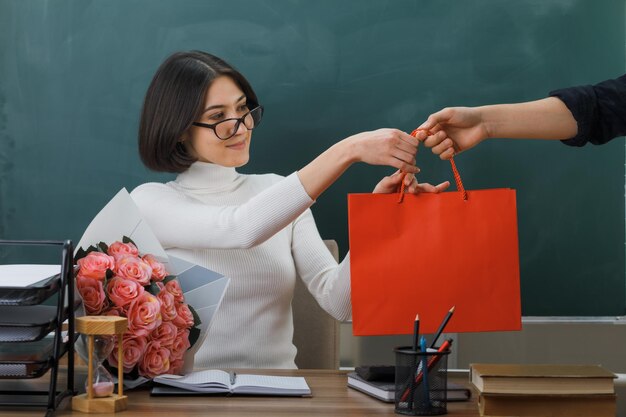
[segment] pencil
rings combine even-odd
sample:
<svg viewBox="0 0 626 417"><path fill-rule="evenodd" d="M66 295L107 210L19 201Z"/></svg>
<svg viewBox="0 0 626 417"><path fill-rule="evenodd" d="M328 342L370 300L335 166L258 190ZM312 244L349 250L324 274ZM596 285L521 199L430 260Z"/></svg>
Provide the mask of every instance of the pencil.
<svg viewBox="0 0 626 417"><path fill-rule="evenodd" d="M444 318L438 329L430 346L430 348L434 348L437 341L451 317L454 312L455 308L455 306L453 306L448 312Z"/></svg>
<svg viewBox="0 0 626 417"><path fill-rule="evenodd" d="M413 341L413 346L412 344L413 351L417 351L418 347L419 329L419 314L416 314L415 320L414 322Z"/></svg>

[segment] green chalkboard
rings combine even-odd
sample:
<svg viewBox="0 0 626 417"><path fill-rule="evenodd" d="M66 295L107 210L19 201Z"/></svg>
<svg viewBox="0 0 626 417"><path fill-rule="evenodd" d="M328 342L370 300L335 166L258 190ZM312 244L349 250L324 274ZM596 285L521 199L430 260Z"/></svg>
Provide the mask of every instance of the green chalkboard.
<svg viewBox="0 0 626 417"><path fill-rule="evenodd" d="M137 155L136 136L140 106L152 74L165 57L177 50L201 49L219 55L235 65L250 79L267 111L263 124L254 134L251 161L242 172L291 174L340 138L361 131L390 126L410 131L434 111L449 105L474 105L544 98L551 89L600 81L625 73L625 9L624 0L340 0L191 1L175 0L0 0L0 237L19 239L78 239L93 216L122 186L130 190L142 182L168 180L171 176L152 173L143 168ZM556 142L524 141L490 141L456 158L468 189L508 187L517 188L523 309L525 315L624 315L626 304L625 272L624 141L619 139L605 146L573 149ZM344 255L348 247L346 193L369 191L390 168L354 166L316 202L313 209L322 237L337 239ZM418 155L421 181L436 182L453 179L448 165L423 149Z"/></svg>

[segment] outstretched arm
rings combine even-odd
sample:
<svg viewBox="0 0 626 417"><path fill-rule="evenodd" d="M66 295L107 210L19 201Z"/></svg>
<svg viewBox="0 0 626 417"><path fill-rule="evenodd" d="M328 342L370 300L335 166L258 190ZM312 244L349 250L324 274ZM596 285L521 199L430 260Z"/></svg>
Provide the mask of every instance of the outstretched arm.
<svg viewBox="0 0 626 417"><path fill-rule="evenodd" d="M569 109L560 99L553 97L544 99L524 103L491 105L476 107L454 107L446 108L431 115L420 127L433 133L424 140L424 144L442 159L449 159L456 154L473 147L488 138L525 138L561 140L576 136L577 130L577 123Z"/></svg>
<svg viewBox="0 0 626 417"><path fill-rule="evenodd" d="M298 176L304 188L312 199L315 199L334 182L354 163L363 162L373 165L387 165L401 170L407 173L415 173L419 171L415 164L415 156L418 145L418 140L404 132L394 129L380 129L374 131L360 133L349 137L333 145L307 165L298 171Z"/></svg>

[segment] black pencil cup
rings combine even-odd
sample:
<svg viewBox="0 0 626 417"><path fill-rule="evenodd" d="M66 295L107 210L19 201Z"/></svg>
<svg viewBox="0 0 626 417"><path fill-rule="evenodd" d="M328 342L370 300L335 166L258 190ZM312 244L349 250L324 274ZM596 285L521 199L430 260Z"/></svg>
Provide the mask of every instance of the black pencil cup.
<svg viewBox="0 0 626 417"><path fill-rule="evenodd" d="M399 347L394 349L396 354L395 377L395 412L399 414L424 416L437 415L447 414L447 362L450 351L439 352L433 349L426 352L416 351L409 347Z"/></svg>

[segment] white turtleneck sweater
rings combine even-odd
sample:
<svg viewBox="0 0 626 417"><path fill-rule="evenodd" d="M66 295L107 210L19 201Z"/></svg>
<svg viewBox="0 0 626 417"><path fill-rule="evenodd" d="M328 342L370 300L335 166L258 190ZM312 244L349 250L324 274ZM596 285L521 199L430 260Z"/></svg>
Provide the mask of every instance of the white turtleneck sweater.
<svg viewBox="0 0 626 417"><path fill-rule="evenodd" d="M229 368L295 368L296 349L292 342L293 325L291 304L296 276L300 277L321 306L337 320L347 320L351 314L349 264L349 255L338 265L322 241L309 208L314 202L307 194L296 173L284 178L275 174L258 175L242 175L234 169L197 161L173 182L142 184L131 193L143 216L167 252L230 277L231 282L203 345L196 354L194 367Z"/></svg>

